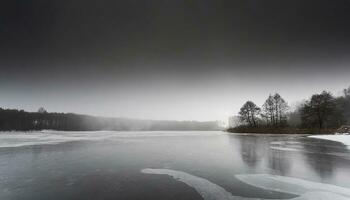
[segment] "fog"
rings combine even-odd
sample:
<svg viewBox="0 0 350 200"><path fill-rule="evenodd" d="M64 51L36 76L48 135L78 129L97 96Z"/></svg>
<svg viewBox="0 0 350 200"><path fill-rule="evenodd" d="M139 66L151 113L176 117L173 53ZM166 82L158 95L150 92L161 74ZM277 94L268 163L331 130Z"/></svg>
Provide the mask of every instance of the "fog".
<svg viewBox="0 0 350 200"><path fill-rule="evenodd" d="M290 104L308 97L317 92L327 89L336 95L344 88L348 87L350 39L348 1L300 1L290 0L282 2L274 0L258 1L233 1L229 0L215 1L115 1L107 0L91 2L81 1L45 1L31 0L26 2L7 0L2 2L0 16L0 71L0 107L17 108L35 112L41 105L51 112L70 112L111 117L126 117L146 119L179 120L222 120L235 113L246 100L253 99L259 106L270 93L279 92Z"/></svg>

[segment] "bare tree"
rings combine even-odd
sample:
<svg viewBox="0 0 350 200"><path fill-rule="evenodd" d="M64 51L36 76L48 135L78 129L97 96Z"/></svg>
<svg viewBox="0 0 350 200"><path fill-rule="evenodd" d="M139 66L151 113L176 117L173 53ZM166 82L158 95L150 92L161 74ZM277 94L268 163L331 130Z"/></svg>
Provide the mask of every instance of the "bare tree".
<svg viewBox="0 0 350 200"><path fill-rule="evenodd" d="M312 96L310 100L306 102L301 110L302 116L302 120L304 124L315 125L316 125L321 129L325 128L327 125L327 123L331 116L334 112L336 107L335 103L335 99L332 95L332 94L326 91L324 91L320 94L316 94Z"/></svg>
<svg viewBox="0 0 350 200"><path fill-rule="evenodd" d="M261 114L263 118L265 118L267 124L269 125L273 125L275 120L274 103L273 97L272 95L268 95L270 96L268 97L263 105L263 110L262 114Z"/></svg>
<svg viewBox="0 0 350 200"><path fill-rule="evenodd" d="M250 126L257 126L258 124L258 117L260 113L261 109L254 103L251 101L247 101L241 108L239 113L241 121L246 123Z"/></svg>
<svg viewBox="0 0 350 200"><path fill-rule="evenodd" d="M286 121L286 111L287 111L289 107L286 101L277 93L274 96L275 109L276 115L275 115L276 120L275 124L278 125L284 125Z"/></svg>
<svg viewBox="0 0 350 200"><path fill-rule="evenodd" d="M286 112L288 109L288 105L286 101L277 93L273 95L269 95L269 96L263 105L263 111L262 116L266 121L267 125L276 126L280 126L285 124L286 122Z"/></svg>
<svg viewBox="0 0 350 200"><path fill-rule="evenodd" d="M45 108L41 107L40 107L37 112L40 113L47 113L47 110Z"/></svg>
<svg viewBox="0 0 350 200"><path fill-rule="evenodd" d="M349 98L350 96L350 85L348 88L343 90L344 96L345 98Z"/></svg>

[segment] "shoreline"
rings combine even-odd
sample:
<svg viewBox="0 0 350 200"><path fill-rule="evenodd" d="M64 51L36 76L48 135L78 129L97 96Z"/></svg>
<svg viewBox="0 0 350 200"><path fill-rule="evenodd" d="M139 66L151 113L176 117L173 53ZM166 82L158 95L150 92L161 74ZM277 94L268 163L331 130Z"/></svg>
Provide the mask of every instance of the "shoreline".
<svg viewBox="0 0 350 200"><path fill-rule="evenodd" d="M226 132L231 133L239 133L258 134L262 134L260 135L267 134L272 134L270 135L277 134L281 134L302 135L334 135L337 133L337 129L326 129L322 130L316 129L302 129L291 127L276 128L270 127L237 127L235 128L230 128L225 130Z"/></svg>
<svg viewBox="0 0 350 200"><path fill-rule="evenodd" d="M298 133L300 134L286 133L242 133L234 132L230 132L224 131L227 132L229 134L243 136L247 135L254 136L252 135L257 136L300 136L304 137L315 135L320 135L318 134L306 134ZM327 135L331 135L329 134L324 134Z"/></svg>

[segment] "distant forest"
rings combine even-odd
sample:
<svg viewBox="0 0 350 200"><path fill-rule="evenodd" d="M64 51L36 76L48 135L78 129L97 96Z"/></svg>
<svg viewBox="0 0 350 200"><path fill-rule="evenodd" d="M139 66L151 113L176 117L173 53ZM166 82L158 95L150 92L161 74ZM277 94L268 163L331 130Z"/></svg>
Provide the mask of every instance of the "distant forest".
<svg viewBox="0 0 350 200"><path fill-rule="evenodd" d="M49 113L44 108L40 108L37 112L27 112L23 110L9 109L4 109L0 108L0 131L20 131L43 130L48 129L52 130L71 131L98 131L102 130L125 131L143 131L178 130L220 130L217 122L179 121L142 120L123 118L111 118L99 117L69 113Z"/></svg>
<svg viewBox="0 0 350 200"><path fill-rule="evenodd" d="M286 100L281 97L278 93L270 94L264 103L261 107L257 106L253 101L247 101L241 108L236 118L239 122L235 126L228 129L229 132L258 133L320 133L343 132L348 132L350 123L350 87L343 90L343 95L337 97L326 91L313 95L308 99L297 105L295 109L291 110Z"/></svg>

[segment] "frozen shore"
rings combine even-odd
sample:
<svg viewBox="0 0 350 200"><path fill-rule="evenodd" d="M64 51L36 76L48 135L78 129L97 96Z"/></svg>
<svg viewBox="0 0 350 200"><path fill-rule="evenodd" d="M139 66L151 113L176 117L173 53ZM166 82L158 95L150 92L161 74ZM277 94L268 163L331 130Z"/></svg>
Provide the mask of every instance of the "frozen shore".
<svg viewBox="0 0 350 200"><path fill-rule="evenodd" d="M350 135L345 135L346 134L342 135L319 135L307 136L311 138L316 138L320 139L329 140L333 141L340 142L347 146L348 149L350 149Z"/></svg>

